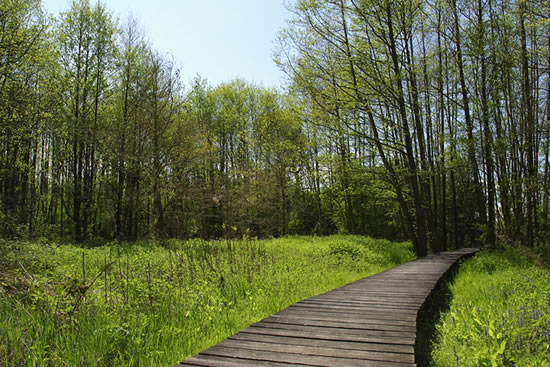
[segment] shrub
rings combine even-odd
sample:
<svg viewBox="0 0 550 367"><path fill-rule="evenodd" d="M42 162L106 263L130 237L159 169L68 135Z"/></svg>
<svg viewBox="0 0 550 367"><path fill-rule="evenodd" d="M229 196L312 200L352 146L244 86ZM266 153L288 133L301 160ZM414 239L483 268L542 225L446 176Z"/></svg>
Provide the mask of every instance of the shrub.
<svg viewBox="0 0 550 367"><path fill-rule="evenodd" d="M443 315L437 327L437 339L434 343L432 356L435 365L440 366L550 366L550 272L535 265L521 248L507 248L502 250L483 251L463 264L458 275L450 286L452 301L449 311Z"/></svg>

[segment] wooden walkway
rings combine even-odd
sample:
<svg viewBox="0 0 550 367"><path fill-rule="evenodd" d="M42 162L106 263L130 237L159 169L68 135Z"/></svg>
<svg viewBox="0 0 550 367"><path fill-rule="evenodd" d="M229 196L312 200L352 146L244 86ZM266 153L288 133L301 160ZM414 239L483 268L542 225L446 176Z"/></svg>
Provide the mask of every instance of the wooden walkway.
<svg viewBox="0 0 550 367"><path fill-rule="evenodd" d="M443 275L462 257L475 253L478 249L463 249L429 256L400 265L381 273L354 282L326 293L303 300L245 329L223 341L182 362L178 366L209 366L232 367L257 365L262 366L393 366L398 367L415 366L416 321L418 312Z"/></svg>

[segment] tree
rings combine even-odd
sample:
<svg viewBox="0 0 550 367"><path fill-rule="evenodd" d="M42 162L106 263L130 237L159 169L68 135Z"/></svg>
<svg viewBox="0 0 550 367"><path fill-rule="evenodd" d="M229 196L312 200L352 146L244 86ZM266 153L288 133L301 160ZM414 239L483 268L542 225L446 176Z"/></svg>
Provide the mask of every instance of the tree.
<svg viewBox="0 0 550 367"><path fill-rule="evenodd" d="M384 167L386 180L391 183L408 233L418 255L425 254L426 246L437 252L447 247L447 242L459 247L465 242L485 240L492 245L499 225L508 236L532 244L538 230L537 193L541 193L540 184L540 120L542 101L538 87L547 74L536 72L543 62L541 45L546 45L546 29L536 5L503 1L454 1L429 3L409 0L377 2L366 0L327 0L323 1L298 1L291 7L294 17L282 33L278 62L292 79L292 87L301 98L307 98L323 112L322 125L335 133L335 143L348 149L342 152L361 152L361 146L348 144L353 140L368 142L377 152L372 164ZM346 180L343 171L336 176Z"/></svg>
<svg viewBox="0 0 550 367"><path fill-rule="evenodd" d="M45 84L45 76L43 72L47 65L50 54L47 48L47 24L38 1L30 0L19 1L3 0L0 4L0 23L1 29L0 48L0 220L3 224L0 234L9 237L33 232L33 220L37 195L35 191L35 168L39 153L40 134L43 130L43 97L45 93L41 89ZM19 230L25 225L29 227L25 231Z"/></svg>
<svg viewBox="0 0 550 367"><path fill-rule="evenodd" d="M103 108L109 95L108 82L113 65L115 25L112 17L101 3L91 6L88 0L79 0L72 3L70 10L61 16L58 33L60 61L64 67L62 78L66 87L60 96L64 101L68 140L72 148L70 159L72 212L71 217L74 227L73 232L76 240L81 241L89 237L89 229L95 197L95 187L99 163L96 155L100 125L104 123Z"/></svg>

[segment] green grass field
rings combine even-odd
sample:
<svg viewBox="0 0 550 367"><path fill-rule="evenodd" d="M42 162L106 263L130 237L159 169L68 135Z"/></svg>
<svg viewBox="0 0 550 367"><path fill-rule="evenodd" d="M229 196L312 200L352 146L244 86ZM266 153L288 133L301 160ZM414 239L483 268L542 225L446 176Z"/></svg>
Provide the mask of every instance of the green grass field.
<svg viewBox="0 0 550 367"><path fill-rule="evenodd" d="M293 237L259 241L247 238L239 241L168 241L161 243L114 244L88 249L70 245L57 245L49 243L0 242L0 366L169 366L214 344L245 327L302 299L321 293L412 259L411 243L396 243L356 236L331 236L327 237Z"/></svg>
<svg viewBox="0 0 550 367"><path fill-rule="evenodd" d="M449 311L443 315L437 327L437 338L433 344L432 358L434 366L531 366L550 366L550 272L539 265L533 255L520 248L508 248L499 250L483 251L461 265L458 275L450 285L452 299Z"/></svg>

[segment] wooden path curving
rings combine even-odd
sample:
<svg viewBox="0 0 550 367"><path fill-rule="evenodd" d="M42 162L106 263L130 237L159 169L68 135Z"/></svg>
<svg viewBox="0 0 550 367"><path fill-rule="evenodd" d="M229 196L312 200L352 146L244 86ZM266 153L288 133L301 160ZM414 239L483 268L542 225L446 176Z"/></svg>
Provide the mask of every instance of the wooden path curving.
<svg viewBox="0 0 550 367"><path fill-rule="evenodd" d="M320 295L303 300L245 329L223 341L182 362L178 366L209 366L232 367L257 365L262 366L389 366L402 367L415 365L416 320L418 312L443 275L461 258L475 253L478 249L463 249L429 256L403 264Z"/></svg>

